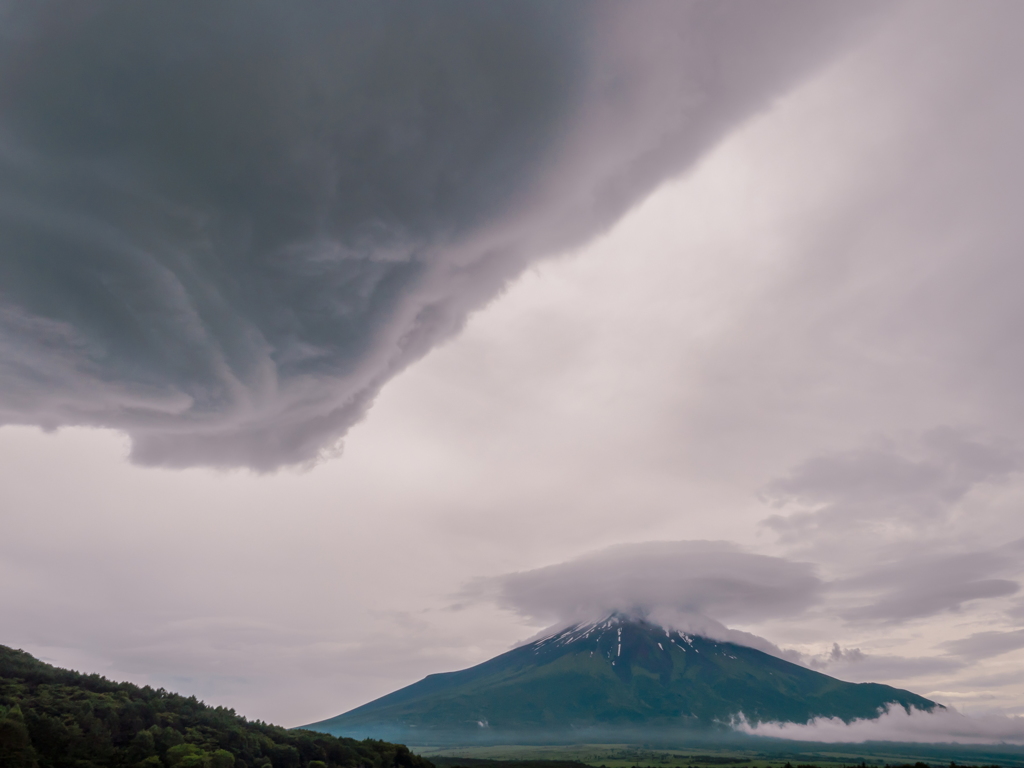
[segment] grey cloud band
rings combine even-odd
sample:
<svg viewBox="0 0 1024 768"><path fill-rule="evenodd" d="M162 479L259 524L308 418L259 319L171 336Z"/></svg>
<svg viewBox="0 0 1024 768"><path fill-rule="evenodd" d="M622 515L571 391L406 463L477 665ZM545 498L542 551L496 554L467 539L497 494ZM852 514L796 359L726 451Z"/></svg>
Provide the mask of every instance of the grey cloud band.
<svg viewBox="0 0 1024 768"><path fill-rule="evenodd" d="M481 580L469 586L466 596L488 600L538 622L557 623L597 619L615 611L687 623L711 618L713 632L725 630L718 622L752 624L772 619L799 618L841 596L847 603L846 607L829 608L848 623L875 622L897 624L961 609L966 602L1015 595L1020 585L1006 576L1017 575L1022 542L1017 541L988 550L923 557L908 556L889 563L864 563L856 577L823 581L814 563L748 552L726 542L703 541L639 542L611 547L562 563ZM987 647L989 633L969 642L963 648ZM992 643L1005 642L1003 635Z"/></svg>

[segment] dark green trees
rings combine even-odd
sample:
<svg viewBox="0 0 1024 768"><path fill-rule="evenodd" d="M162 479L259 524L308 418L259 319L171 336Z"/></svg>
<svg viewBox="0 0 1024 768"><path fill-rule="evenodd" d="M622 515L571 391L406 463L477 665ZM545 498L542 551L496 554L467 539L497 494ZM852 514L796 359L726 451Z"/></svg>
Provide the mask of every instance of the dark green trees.
<svg viewBox="0 0 1024 768"><path fill-rule="evenodd" d="M25 723L23 714L19 706L15 704L10 709L0 706L0 767L5 768L36 768L37 764L29 733Z"/></svg>
<svg viewBox="0 0 1024 768"><path fill-rule="evenodd" d="M0 768L259 768L433 768L430 763L409 752L406 747L385 742L342 739L308 731L286 729L239 717L231 709L208 707L197 700L146 687L114 683L96 675L87 676L43 664L26 653L0 646Z"/></svg>

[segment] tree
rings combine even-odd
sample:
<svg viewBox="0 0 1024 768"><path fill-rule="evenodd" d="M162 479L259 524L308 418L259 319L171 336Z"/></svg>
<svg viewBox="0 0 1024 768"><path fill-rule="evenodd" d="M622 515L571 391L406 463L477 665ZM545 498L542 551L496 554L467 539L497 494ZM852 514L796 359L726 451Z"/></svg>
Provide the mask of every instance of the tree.
<svg viewBox="0 0 1024 768"><path fill-rule="evenodd" d="M36 768L36 757L22 711L17 704L8 710L1 710L0 719L0 767L5 768Z"/></svg>

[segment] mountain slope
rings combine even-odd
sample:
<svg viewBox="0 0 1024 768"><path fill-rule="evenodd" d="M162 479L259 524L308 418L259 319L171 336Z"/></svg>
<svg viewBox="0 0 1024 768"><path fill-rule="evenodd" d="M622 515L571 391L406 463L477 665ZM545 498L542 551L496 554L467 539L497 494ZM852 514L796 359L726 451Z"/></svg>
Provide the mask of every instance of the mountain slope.
<svg viewBox="0 0 1024 768"><path fill-rule="evenodd" d="M547 737L595 728L608 733L636 730L666 731L722 724L742 712L750 721L805 722L815 716L839 717L845 720L876 716L879 708L890 702L930 711L937 704L913 693L879 684L844 682L751 648L690 635L614 615L596 624L578 625L465 670L437 674L336 717L305 727L339 735L387 735L421 743L433 734L450 733L543 733Z"/></svg>
<svg viewBox="0 0 1024 768"><path fill-rule="evenodd" d="M5 768L93 768L97 766L145 768L432 768L431 764L400 745L335 738L319 733L287 729L239 717L232 710L207 706L195 699L125 683L115 683L97 675L85 675L47 665L24 652L0 645L0 767Z"/></svg>

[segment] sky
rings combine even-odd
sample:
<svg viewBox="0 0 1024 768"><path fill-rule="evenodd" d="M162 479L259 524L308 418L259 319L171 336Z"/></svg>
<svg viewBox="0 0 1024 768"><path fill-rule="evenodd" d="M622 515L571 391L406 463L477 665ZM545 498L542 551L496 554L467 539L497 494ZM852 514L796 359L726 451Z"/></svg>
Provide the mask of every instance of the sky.
<svg viewBox="0 0 1024 768"><path fill-rule="evenodd" d="M875 724L811 723L801 738L1024 739L1024 403L1022 174L1024 122L1019 2L865 4L792 2L643 4L563 3L284 6L224 3L202 15L181 4L0 4L0 516L0 641L60 665L169 688L288 727L327 718L431 674L477 664L550 627L621 609L751 644L842 679L897 684L957 709L939 719L891 712Z"/></svg>

